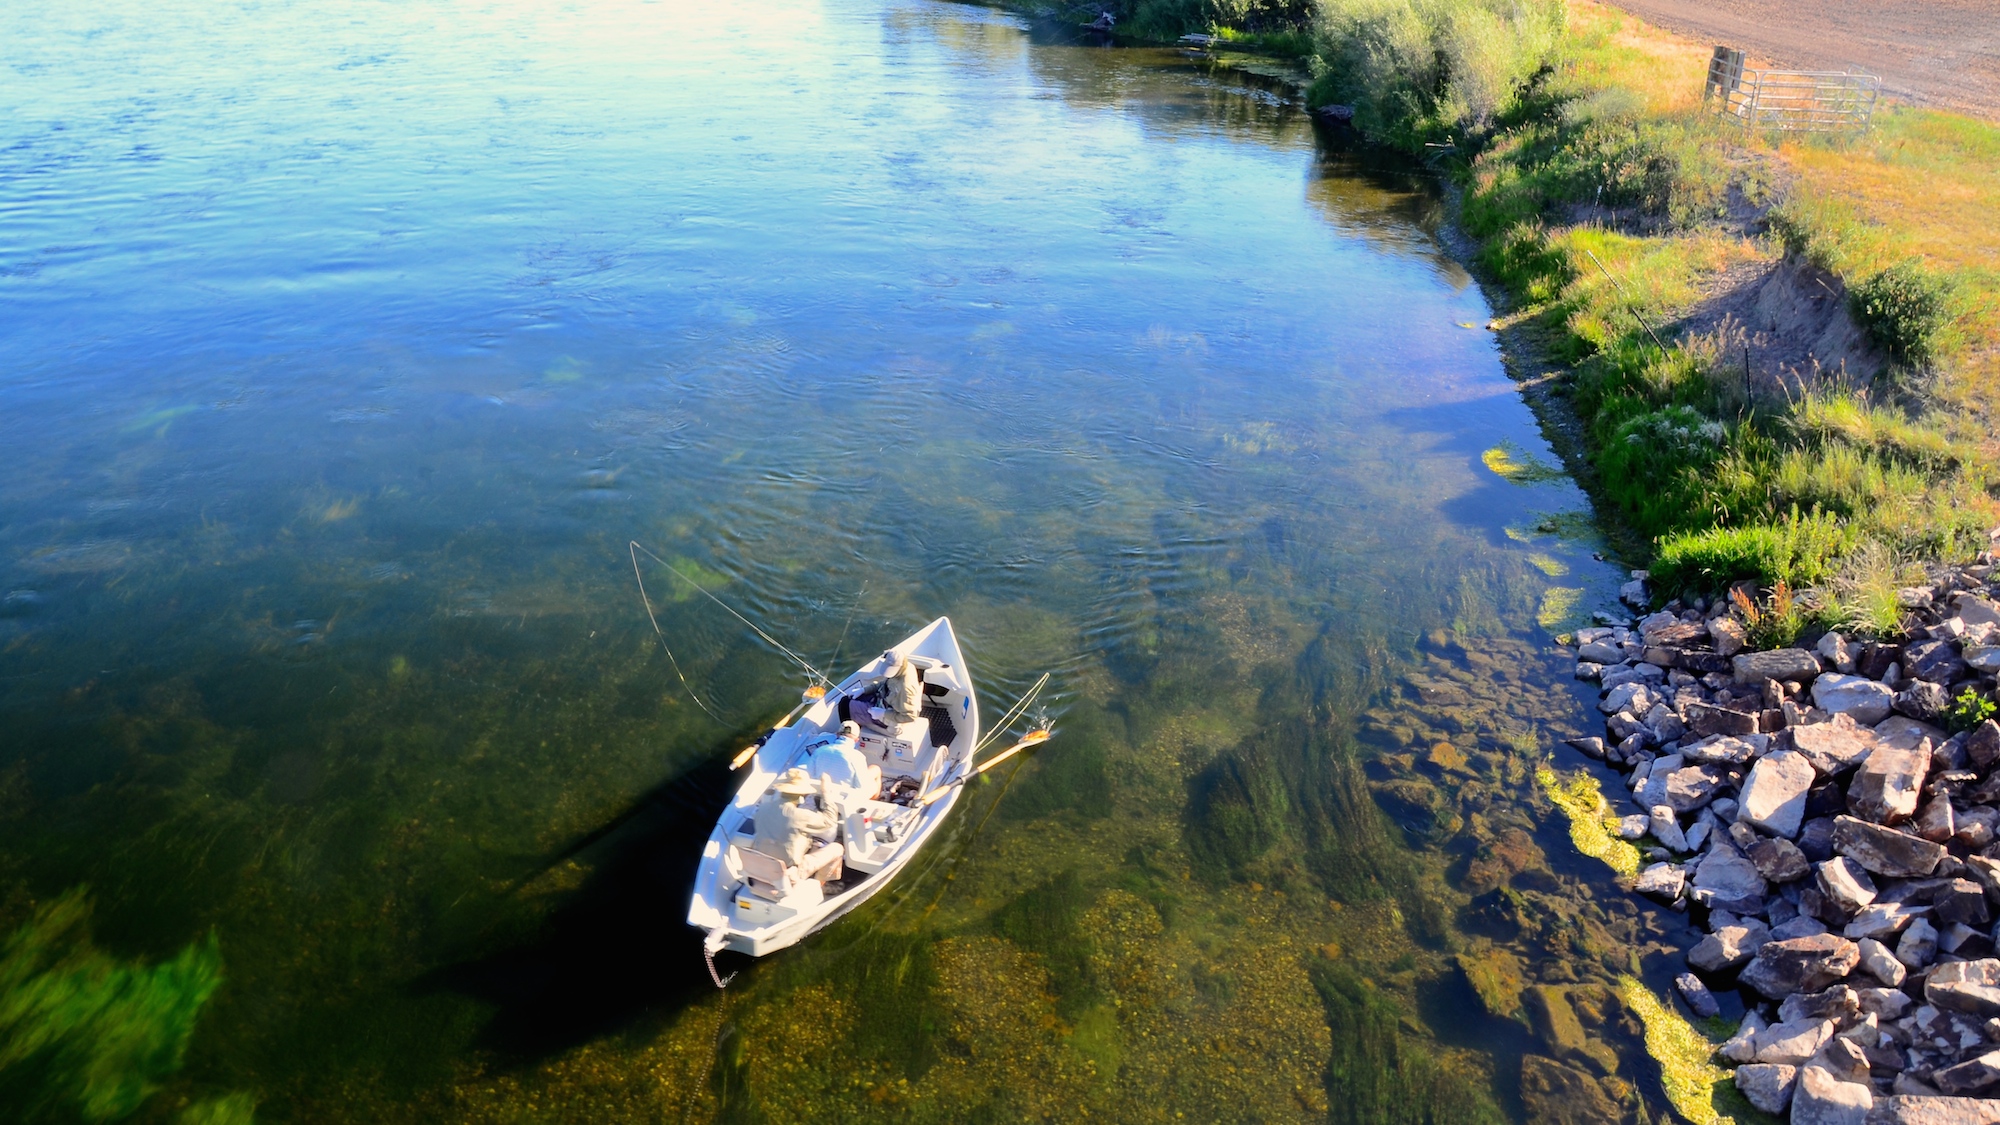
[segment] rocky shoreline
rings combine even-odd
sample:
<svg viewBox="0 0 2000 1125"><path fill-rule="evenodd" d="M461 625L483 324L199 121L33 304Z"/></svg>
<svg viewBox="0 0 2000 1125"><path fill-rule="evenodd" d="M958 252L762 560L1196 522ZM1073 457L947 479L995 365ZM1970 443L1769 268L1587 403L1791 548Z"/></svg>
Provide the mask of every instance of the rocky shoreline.
<svg viewBox="0 0 2000 1125"><path fill-rule="evenodd" d="M1900 590L1905 630L1901 638L1862 642L1833 631L1762 651L1750 642L1757 613L1748 598L1674 601L1633 621L1600 614L1601 626L1574 633L1577 677L1598 683L1607 735L1571 740L1576 749L1624 771L1639 810L1605 826L1646 853L1631 889L1689 913L1706 935L1689 950L1675 990L1695 1017L1719 1017L1718 992L1737 991L1747 1012L1717 1056L1750 1104L1800 1125L1992 1125L2000 1122L2000 931L2000 724L1989 718L2000 657L2000 569L1984 554L1976 565L1936 569L1931 585ZM1650 603L1644 573L1635 571L1621 598L1641 610Z"/></svg>

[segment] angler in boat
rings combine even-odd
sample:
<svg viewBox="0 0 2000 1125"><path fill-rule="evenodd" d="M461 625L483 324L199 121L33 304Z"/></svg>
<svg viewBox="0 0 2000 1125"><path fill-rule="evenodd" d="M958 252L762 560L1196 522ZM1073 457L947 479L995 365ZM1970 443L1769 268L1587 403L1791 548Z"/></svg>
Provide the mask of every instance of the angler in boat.
<svg viewBox="0 0 2000 1125"><path fill-rule="evenodd" d="M729 806L724 809L704 851L687 920L708 932L708 954L727 948L758 957L795 943L865 901L899 872L951 811L970 768L980 729L974 690L949 619L939 618L825 692L809 691L799 708L738 757L751 771Z"/></svg>

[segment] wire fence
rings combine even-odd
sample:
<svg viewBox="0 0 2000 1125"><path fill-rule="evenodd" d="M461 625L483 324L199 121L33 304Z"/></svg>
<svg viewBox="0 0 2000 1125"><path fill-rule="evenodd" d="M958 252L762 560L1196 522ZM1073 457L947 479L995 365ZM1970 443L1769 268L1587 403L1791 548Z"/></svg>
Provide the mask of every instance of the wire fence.
<svg viewBox="0 0 2000 1125"><path fill-rule="evenodd" d="M1844 72L1792 71L1746 68L1743 51L1717 46L1710 61L1703 101L1721 116L1736 118L1747 128L1824 132L1868 130L1881 87L1878 76Z"/></svg>

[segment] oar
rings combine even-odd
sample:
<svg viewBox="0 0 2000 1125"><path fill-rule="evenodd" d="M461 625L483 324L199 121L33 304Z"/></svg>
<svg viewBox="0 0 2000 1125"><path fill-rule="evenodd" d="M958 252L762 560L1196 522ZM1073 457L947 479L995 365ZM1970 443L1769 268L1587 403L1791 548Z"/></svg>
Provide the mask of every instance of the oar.
<svg viewBox="0 0 2000 1125"><path fill-rule="evenodd" d="M737 754L730 763L730 770L739 769L749 762L756 752L768 739L771 735L782 729L788 724L802 711L825 696L826 688L820 685L813 685L805 690L801 702L790 712L778 721L766 732Z"/></svg>
<svg viewBox="0 0 2000 1125"><path fill-rule="evenodd" d="M991 769L1016 754L1047 741L1052 736L1050 731L1043 729L1029 732L1016 744L985 762L969 773L965 778L927 794L922 799L922 804L927 806L942 798L955 785L960 784Z"/></svg>

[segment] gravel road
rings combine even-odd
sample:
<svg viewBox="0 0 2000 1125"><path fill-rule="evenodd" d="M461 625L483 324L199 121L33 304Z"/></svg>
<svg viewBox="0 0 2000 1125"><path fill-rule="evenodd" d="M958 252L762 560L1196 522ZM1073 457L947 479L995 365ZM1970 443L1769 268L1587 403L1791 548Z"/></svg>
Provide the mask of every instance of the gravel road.
<svg viewBox="0 0 2000 1125"><path fill-rule="evenodd" d="M1882 76L1885 93L1901 99L2000 120L2000 0L1609 0L1613 4L1654 24L1688 36L1736 47L1776 65L1806 69L1862 69Z"/></svg>

